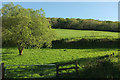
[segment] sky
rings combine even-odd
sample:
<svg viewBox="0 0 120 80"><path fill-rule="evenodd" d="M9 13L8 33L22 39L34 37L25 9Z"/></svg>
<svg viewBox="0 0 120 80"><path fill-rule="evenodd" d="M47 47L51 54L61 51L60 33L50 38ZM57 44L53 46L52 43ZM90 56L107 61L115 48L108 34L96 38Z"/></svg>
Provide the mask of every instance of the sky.
<svg viewBox="0 0 120 80"><path fill-rule="evenodd" d="M3 2L119 2L119 0L0 0Z"/></svg>
<svg viewBox="0 0 120 80"><path fill-rule="evenodd" d="M104 21L102 20L118 21L118 2L14 2L15 5L19 4L20 5L25 8L31 8L35 10L37 10L41 8L45 11L46 15L46 17L54 17L69 18L74 18L89 19L101 20ZM7 2L2 2L2 4L5 4L9 2Z"/></svg>

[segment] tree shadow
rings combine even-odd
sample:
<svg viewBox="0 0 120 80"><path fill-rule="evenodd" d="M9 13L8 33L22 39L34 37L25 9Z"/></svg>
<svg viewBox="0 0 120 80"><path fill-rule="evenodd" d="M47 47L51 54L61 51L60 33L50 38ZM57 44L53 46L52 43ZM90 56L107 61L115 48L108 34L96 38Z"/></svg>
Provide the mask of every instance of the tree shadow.
<svg viewBox="0 0 120 80"><path fill-rule="evenodd" d="M90 49L105 48L109 48L114 49L119 48L119 44L118 46L119 41L117 40L114 41L105 39L97 39L93 40L83 39L77 41L73 41L69 42L65 40L67 39L63 39L61 40L57 40L52 42L52 49Z"/></svg>
<svg viewBox="0 0 120 80"><path fill-rule="evenodd" d="M109 60L112 57L110 56L111 57L107 57L106 55L104 56L95 57L91 58L90 57L86 58L83 58L67 61L52 63L49 64L62 64L71 62L78 61L78 64L79 70L76 74L75 70L74 70L59 72L63 74L59 76L56 76L56 66L48 66L50 67L44 66L30 66L22 67L24 66L18 67L19 66L15 67L10 67L6 68L9 69L13 68L17 70L7 70L5 78L18 78L16 79L22 78L31 79L35 78L39 79L48 78L56 78L54 79L59 78L109 78L111 79L120 78L120 65L117 64L119 63L114 63ZM62 67L66 67L75 66L73 65L69 65L65 66L60 66ZM118 57L116 56L112 56L114 59L114 57ZM49 68L50 69L45 69L45 68ZM23 68L25 69L20 69ZM102 57L104 58L101 58Z"/></svg>
<svg viewBox="0 0 120 80"><path fill-rule="evenodd" d="M116 67L112 62L108 61L101 61L103 62L99 62L95 65L89 66L89 65L82 70L84 71L79 71L79 77L82 78L112 78L110 79L115 78L120 78L119 75L120 77L120 72L119 67Z"/></svg>
<svg viewBox="0 0 120 80"><path fill-rule="evenodd" d="M24 78L28 79L26 78L30 79L31 78L32 79L37 78L41 78L39 79L44 78L51 78L55 76L55 72L56 68L55 66L50 66L42 65L44 66L36 65L35 65L21 66L23 65L19 66L9 66L5 68L7 69L5 73L5 77L6 79L9 78L9 79L12 78L19 79L20 77L20 79ZM9 69L15 69L13 70L7 70Z"/></svg>
<svg viewBox="0 0 120 80"><path fill-rule="evenodd" d="M2 52L2 60L4 61L5 60L6 61L14 58L15 57L20 56L18 55L12 55L13 54L15 54L13 52L9 51L4 51L6 52ZM11 55L9 55L7 54L11 54Z"/></svg>
<svg viewBox="0 0 120 80"><path fill-rule="evenodd" d="M108 61L104 61L103 63L99 64L98 63L95 65L90 64L86 66L81 70L80 69L78 73L74 72L73 72L70 74L63 74L62 76L58 77L55 78L106 78L110 79L108 78L113 79L120 78L119 75L120 77L120 72L119 68L114 66L113 63L112 63Z"/></svg>
<svg viewBox="0 0 120 80"><path fill-rule="evenodd" d="M79 61L78 65L80 66L84 66L81 68L79 68L79 72L77 74L75 71L69 74L67 73L64 74L63 72L63 75L61 75L58 77L55 78L106 78L110 79L108 78L113 79L120 78L120 65L117 64L119 63L114 63L109 60L109 59L104 56L102 56L106 58L100 59L102 57L91 58L77 59L78 63ZM60 62L56 64L66 63L67 62ZM75 61L77 60L72 60ZM72 61L67 61L70 62Z"/></svg>

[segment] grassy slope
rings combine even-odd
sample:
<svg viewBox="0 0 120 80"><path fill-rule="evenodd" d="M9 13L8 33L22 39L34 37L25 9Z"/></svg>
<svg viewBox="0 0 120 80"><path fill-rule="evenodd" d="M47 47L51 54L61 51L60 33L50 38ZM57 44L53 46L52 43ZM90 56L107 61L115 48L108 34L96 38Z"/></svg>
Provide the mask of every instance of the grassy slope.
<svg viewBox="0 0 120 80"><path fill-rule="evenodd" d="M84 57L83 58L86 56L82 56L82 55L86 55L90 53L92 54L97 53L96 56L99 55L100 55L101 52L102 51L106 54L105 52L107 51L105 50L110 51L112 50L110 49L67 49L67 51L63 51L63 49L25 49L24 52L23 56L18 56L18 50L16 49L3 49L3 61L6 61L8 65L9 64L22 64L22 63L18 62L16 61L22 61L22 60L18 60L23 58L24 63L23 61L23 63L24 64L25 62L25 65L27 60L28 62L30 58L31 65L33 63L35 63L36 65L37 62L41 64L49 63L58 62L62 60L64 59L62 58L67 58L64 60L68 59L68 60L72 59L72 56L76 56L76 57L80 58L80 56ZM62 38L74 38L79 37L92 36L96 36L94 37L95 39L98 35L100 39L101 38L105 37L110 36L114 38L117 38L118 37L118 33L112 32L96 31L79 30L73 30L57 29L52 29L56 32L57 36L57 40L61 39ZM58 57L57 56L59 57L58 61L56 58L54 60L54 57ZM45 63L44 58L45 60L49 59L47 63L47 60ZM64 56L68 55L69 58L63 56L66 55ZM32 60L36 60L36 61L31 62ZM7 60L10 61L12 61L8 63ZM35 56L37 59L34 59ZM12 62L15 60L16 62ZM74 55L75 53L77 55ZM94 56L96 55L91 55ZM5 57L7 56L8 58ZM27 58L24 57L29 57ZM100 53L98 53L99 51ZM79 54L83 54L81 55ZM74 54L73 53L74 51ZM12 57L13 56L15 57ZM38 62L37 60L38 59Z"/></svg>
<svg viewBox="0 0 120 80"><path fill-rule="evenodd" d="M52 29L56 32L57 38L57 40L62 39L64 39L69 38L67 39L74 38L82 38L91 39L91 38L95 39L108 38L114 38L112 39L117 38L118 38L118 33L117 32L113 32L99 31L94 31L90 30L92 31L88 30L78 30L64 29Z"/></svg>
<svg viewBox="0 0 120 80"><path fill-rule="evenodd" d="M23 52L25 53L21 56L18 55L18 51L17 48L4 48L2 51L3 55L2 53L3 58L2 59L6 66L7 65L15 65L30 64L28 65L37 64L43 64L56 63L67 62L75 60L79 60L79 67L84 66L82 65L87 65L87 63L91 61L91 60L100 56L107 55L105 54L110 54L114 52L115 54L115 56L118 55L118 49L114 48L105 48L89 49L25 49ZM86 36L91 36L95 35L94 39L97 35L100 38L104 38L110 36L114 37L112 38L116 38L118 37L118 33L112 32L93 31L88 31L72 30L67 30L61 29L63 30L58 29L54 29L57 35L57 39L66 38L71 38L82 37L82 38ZM110 61L116 62L118 61L117 57L115 57L115 58ZM87 37L86 37L87 39L89 38ZM83 59L85 60L82 60Z"/></svg>

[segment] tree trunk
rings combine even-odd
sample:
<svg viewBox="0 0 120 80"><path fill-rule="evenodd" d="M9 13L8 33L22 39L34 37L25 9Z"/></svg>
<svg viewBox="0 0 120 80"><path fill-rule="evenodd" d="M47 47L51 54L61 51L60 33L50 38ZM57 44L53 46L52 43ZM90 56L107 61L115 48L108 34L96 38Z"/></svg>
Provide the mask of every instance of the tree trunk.
<svg viewBox="0 0 120 80"><path fill-rule="evenodd" d="M19 50L19 55L22 55L23 53L23 46L22 48L18 48Z"/></svg>

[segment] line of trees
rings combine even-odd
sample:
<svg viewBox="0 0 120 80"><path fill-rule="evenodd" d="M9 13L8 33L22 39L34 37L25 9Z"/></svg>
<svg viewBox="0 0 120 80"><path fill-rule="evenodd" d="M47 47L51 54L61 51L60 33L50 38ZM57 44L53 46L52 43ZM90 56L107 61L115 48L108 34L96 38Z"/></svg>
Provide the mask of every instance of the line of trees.
<svg viewBox="0 0 120 80"><path fill-rule="evenodd" d="M118 31L116 32L120 31L118 26L118 22L116 21L117 22L107 21L102 21L91 19L84 19L76 18L78 19L74 18L47 18L53 29L54 28L66 29L70 29L85 30L93 30L108 31Z"/></svg>

